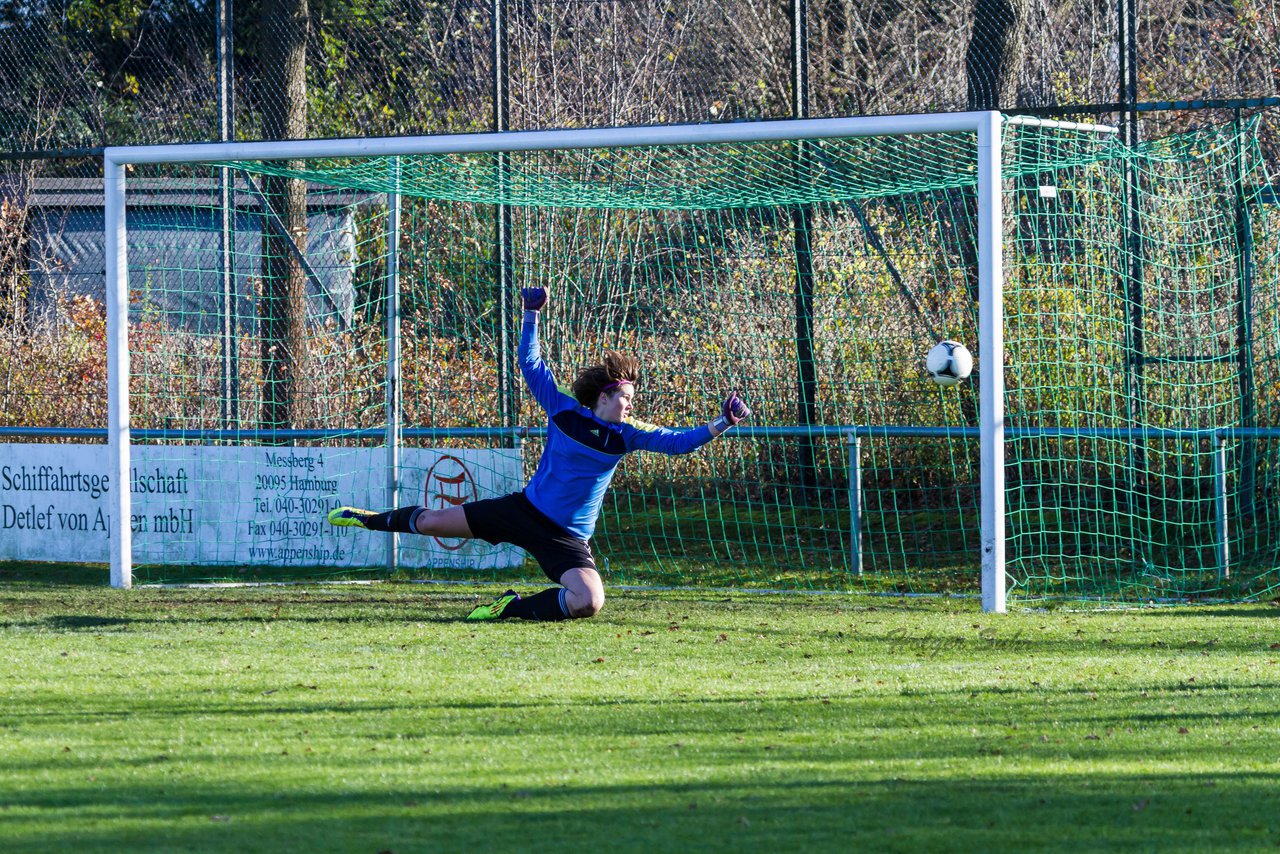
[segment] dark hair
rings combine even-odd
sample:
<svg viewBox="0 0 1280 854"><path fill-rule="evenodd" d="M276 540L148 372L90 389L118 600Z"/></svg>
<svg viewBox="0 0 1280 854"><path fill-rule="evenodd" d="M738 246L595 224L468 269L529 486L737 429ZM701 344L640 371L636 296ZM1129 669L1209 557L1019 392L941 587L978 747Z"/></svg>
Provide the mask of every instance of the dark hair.
<svg viewBox="0 0 1280 854"><path fill-rule="evenodd" d="M609 386L624 382L639 386L641 377L640 361L634 356L611 351L606 353L602 363L583 370L572 385L572 391L576 400L584 407L593 408L601 392Z"/></svg>

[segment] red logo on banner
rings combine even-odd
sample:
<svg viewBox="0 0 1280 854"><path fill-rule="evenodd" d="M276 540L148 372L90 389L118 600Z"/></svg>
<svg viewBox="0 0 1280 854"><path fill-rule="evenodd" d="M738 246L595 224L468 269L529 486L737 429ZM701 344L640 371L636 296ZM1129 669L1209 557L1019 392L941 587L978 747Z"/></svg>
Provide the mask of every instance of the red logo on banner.
<svg viewBox="0 0 1280 854"><path fill-rule="evenodd" d="M431 509L445 509L458 506L477 499L478 493L474 477L464 463L459 459L450 455L442 455L427 473L424 491L424 505ZM433 537L440 546L448 550L458 550L466 544L467 539Z"/></svg>

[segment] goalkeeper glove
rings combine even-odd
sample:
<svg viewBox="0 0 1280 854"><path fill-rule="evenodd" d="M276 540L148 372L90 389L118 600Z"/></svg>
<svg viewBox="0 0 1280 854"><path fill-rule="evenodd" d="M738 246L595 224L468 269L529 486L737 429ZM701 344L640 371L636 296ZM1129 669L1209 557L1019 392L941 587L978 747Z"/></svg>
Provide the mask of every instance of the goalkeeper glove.
<svg viewBox="0 0 1280 854"><path fill-rule="evenodd" d="M521 287L521 294L524 311L530 311L537 312L544 308L548 300L548 296L547 289L543 287Z"/></svg>
<svg viewBox="0 0 1280 854"><path fill-rule="evenodd" d="M750 416L751 410L739 396L736 392L730 394L723 403L721 415L713 422L717 429L721 433Z"/></svg>

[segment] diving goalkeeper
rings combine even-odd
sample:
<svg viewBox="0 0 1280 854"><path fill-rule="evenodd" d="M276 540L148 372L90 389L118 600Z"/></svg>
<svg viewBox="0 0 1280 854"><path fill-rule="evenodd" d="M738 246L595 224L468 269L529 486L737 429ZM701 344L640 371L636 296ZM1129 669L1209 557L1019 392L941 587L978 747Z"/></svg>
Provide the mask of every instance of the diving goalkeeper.
<svg viewBox="0 0 1280 854"><path fill-rule="evenodd" d="M491 603L477 607L468 615L467 620L524 619L550 621L595 616L604 605L604 588L589 545L607 487L624 454L642 450L675 455L693 452L749 416L751 411L735 392L724 401L720 415L706 425L682 431L650 426L628 419L642 374L636 357L609 352L601 364L583 370L571 387L572 395L561 390L541 357L537 333L539 313L548 303L548 291L542 287L522 289L524 313L518 356L521 371L533 395L548 415L547 442L534 475L521 492L440 509L410 506L379 513L347 507L335 508L327 517L332 525L442 537L481 538L492 544L509 543L528 551L556 585L524 599L510 589Z"/></svg>

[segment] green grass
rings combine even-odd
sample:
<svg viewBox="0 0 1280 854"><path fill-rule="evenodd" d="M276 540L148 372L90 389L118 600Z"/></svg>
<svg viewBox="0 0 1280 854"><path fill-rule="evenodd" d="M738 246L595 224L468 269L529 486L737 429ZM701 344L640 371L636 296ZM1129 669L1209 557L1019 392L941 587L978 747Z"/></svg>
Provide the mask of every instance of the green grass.
<svg viewBox="0 0 1280 854"><path fill-rule="evenodd" d="M237 589L119 591L83 584L46 585L9 579L0 594L0 851L548 851L602 846L614 851L1273 850L1280 842L1280 609L1273 605L1081 612L1058 610L982 615L972 600L619 592L595 620L556 624L461 622L479 590L408 584Z"/></svg>

